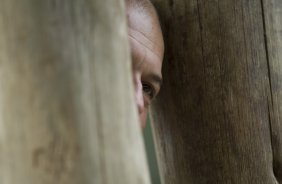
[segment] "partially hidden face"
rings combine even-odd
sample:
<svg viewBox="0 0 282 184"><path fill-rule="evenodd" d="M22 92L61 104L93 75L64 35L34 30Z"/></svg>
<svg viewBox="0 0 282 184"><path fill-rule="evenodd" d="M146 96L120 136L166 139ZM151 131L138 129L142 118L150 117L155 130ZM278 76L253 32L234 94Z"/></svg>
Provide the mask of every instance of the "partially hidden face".
<svg viewBox="0 0 282 184"><path fill-rule="evenodd" d="M139 11L129 7L127 11L129 40L131 49L132 63L132 67L134 84L135 94L135 98L138 109L139 116L142 129L144 129L146 122L148 110L152 100L154 99L159 92L162 82L162 76L161 72L164 50L164 45L163 38L161 30L157 16L155 12L150 13L146 13L143 11Z"/></svg>

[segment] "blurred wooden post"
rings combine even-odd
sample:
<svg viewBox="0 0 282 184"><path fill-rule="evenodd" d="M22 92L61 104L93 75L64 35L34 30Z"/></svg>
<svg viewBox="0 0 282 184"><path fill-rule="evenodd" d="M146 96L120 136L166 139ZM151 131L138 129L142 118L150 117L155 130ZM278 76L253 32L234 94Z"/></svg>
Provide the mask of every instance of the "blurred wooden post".
<svg viewBox="0 0 282 184"><path fill-rule="evenodd" d="M123 0L82 0L78 1L66 0L27 0L23 1L11 0L0 0L0 184L135 184L149 184L149 180L146 162L137 115L134 103L129 52Z"/></svg>
<svg viewBox="0 0 282 184"><path fill-rule="evenodd" d="M282 66L282 0L241 0L237 1L229 0L214 1L196 0L153 0L159 12L164 31L166 46L166 57L163 70L164 82L160 95L154 104L153 113L155 135L159 159L159 163L164 184L254 184L276 184L282 182Z"/></svg>

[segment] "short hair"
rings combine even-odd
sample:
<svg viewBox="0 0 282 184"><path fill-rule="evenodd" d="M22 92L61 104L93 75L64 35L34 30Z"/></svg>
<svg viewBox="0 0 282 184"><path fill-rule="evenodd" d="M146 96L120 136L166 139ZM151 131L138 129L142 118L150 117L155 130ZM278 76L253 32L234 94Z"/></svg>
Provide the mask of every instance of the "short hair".
<svg viewBox="0 0 282 184"><path fill-rule="evenodd" d="M158 14L153 4L150 0L125 0L127 9L133 8L136 11L140 11L140 13L144 13L142 14L149 17L153 17L156 18L157 21L160 26L160 22Z"/></svg>
<svg viewBox="0 0 282 184"><path fill-rule="evenodd" d="M154 6L151 2L150 0L126 0L126 6L129 8L134 8L138 11L142 11L140 12L145 13L150 16L152 15L156 15L157 17L157 14Z"/></svg>

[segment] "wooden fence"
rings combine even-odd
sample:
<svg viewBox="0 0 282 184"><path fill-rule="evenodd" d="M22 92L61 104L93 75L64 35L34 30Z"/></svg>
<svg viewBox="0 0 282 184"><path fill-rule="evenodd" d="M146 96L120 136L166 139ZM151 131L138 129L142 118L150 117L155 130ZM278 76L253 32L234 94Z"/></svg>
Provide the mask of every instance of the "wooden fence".
<svg viewBox="0 0 282 184"><path fill-rule="evenodd" d="M123 0L81 0L77 1L69 0L0 0L0 184L7 184L139 184L150 183L142 140L132 90L131 70Z"/></svg>
<svg viewBox="0 0 282 184"><path fill-rule="evenodd" d="M273 184L282 183L282 0L216 0L212 1L198 0L153 0L159 12L165 34L166 52L163 74L164 78L164 84L153 111L154 125L160 167L164 184L169 184Z"/></svg>
<svg viewBox="0 0 282 184"><path fill-rule="evenodd" d="M60 0L0 0L0 184L150 184L149 177L133 94L130 60L123 0ZM159 13L166 43L166 51L163 69L164 84L152 110L153 123L160 169L163 184L282 184L282 0L153 0Z"/></svg>

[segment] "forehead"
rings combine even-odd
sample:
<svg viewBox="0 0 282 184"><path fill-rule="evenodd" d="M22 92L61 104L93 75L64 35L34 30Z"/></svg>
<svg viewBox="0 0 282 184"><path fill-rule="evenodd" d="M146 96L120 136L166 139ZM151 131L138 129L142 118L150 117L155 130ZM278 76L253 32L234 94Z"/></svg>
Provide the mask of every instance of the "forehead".
<svg viewBox="0 0 282 184"><path fill-rule="evenodd" d="M157 16L153 11L151 12L144 10L137 10L139 9L132 6L127 9L127 15L129 31L129 36L133 37L134 38L150 50L154 52L159 58L161 61L163 58L164 46L162 33L161 30Z"/></svg>

